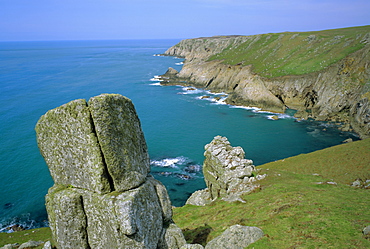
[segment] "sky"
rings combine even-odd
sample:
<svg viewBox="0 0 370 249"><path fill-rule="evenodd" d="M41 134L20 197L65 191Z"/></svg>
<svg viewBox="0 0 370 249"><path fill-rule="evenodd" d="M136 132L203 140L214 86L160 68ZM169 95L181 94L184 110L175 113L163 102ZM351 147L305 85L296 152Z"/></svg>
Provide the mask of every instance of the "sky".
<svg viewBox="0 0 370 249"><path fill-rule="evenodd" d="M214 36L219 35L249 35L290 31L310 31L357 26L370 25L370 0L227 0L0 0L0 41L64 40L96 40L119 39L179 39Z"/></svg>

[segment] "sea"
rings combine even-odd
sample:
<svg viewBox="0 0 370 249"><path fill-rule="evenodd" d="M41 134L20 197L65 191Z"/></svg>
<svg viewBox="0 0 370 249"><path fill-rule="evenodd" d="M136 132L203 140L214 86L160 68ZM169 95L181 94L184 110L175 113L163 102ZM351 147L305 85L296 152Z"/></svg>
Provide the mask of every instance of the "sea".
<svg viewBox="0 0 370 249"><path fill-rule="evenodd" d="M183 206L186 200L194 191L205 188L202 167L204 148L216 135L227 136L232 146L241 146L244 150L247 158L253 160L256 166L284 158L321 149L342 143L347 138L358 139L356 134L339 131L335 124L310 120L298 122L293 116L295 110L289 110L284 114L263 113L257 108L225 105L226 94L211 92L186 86L162 86L158 76L165 73L169 66L180 70L185 59L159 55L181 40L103 40L101 41L54 41L0 42L0 84L1 88L0 103L0 159L1 165L0 174L2 185L0 189L0 232L12 232L6 228L17 223L26 228L42 227L48 225L44 196L53 184L47 165L38 150L34 128L40 116L50 110L75 99L86 99L104 93L116 93L124 95L132 100L138 113L145 136L151 160L151 174L166 186L174 206ZM274 114L278 116L278 120L273 119Z"/></svg>

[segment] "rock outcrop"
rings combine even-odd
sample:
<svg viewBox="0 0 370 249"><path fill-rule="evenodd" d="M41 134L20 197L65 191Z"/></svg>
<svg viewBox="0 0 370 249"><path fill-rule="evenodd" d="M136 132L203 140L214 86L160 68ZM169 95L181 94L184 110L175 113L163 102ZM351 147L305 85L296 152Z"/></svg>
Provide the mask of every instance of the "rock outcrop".
<svg viewBox="0 0 370 249"><path fill-rule="evenodd" d="M149 175L149 159L146 144L139 120L131 100L118 94L104 94L92 98L87 102L81 99L70 102L60 107L49 111L41 117L36 126L37 140L40 151L46 161L55 184L50 188L46 197L46 204L50 227L58 248L179 248L186 244L182 231L172 222L172 207L165 187L158 181Z"/></svg>
<svg viewBox="0 0 370 249"><path fill-rule="evenodd" d="M163 84L176 84L191 85L216 91L228 93L227 103L234 105L256 106L264 110L283 113L286 108L298 110L297 117L346 123L363 138L370 137L370 26L355 28L351 29L336 30L329 34L293 33L272 34L249 36L200 38L184 40L166 51L165 55L180 56L185 57L185 62L181 71L169 79L164 79ZM306 63L307 67L302 69L296 74L292 73L296 68ZM322 59L321 54L331 55ZM296 56L298 50L302 57ZM288 47L288 43L296 47ZM253 58L247 56L253 53ZM293 56L299 62L292 60Z"/></svg>
<svg viewBox="0 0 370 249"><path fill-rule="evenodd" d="M245 151L240 147L232 147L226 137L216 136L211 142L205 146L205 159L203 165L203 173L207 188L193 193L187 201L187 204L202 206L206 205L218 198L221 198L226 201L238 201L245 202L239 197L243 194L248 193L260 187L255 181L262 179L265 175L262 176L258 175L252 160L245 159Z"/></svg>

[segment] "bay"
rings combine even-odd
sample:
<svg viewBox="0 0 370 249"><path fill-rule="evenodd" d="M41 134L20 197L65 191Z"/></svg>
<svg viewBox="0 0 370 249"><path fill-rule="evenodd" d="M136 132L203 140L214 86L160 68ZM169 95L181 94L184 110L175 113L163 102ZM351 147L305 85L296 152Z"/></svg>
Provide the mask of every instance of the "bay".
<svg viewBox="0 0 370 249"><path fill-rule="evenodd" d="M34 127L39 117L49 110L75 99L82 98L86 99L104 93L118 93L132 99L140 118L151 158L152 174L167 186L173 205L181 206L192 192L205 187L201 169L205 144L209 143L216 135L226 136L233 146L243 146L247 159L252 159L256 165L332 146L340 143L347 138L357 139L355 134L340 132L332 125L322 122L307 121L297 122L292 116L294 111L290 110L278 120L270 120L273 114L257 112L253 109L237 108L226 105L213 97L224 97L201 89L195 89L179 86L161 86L154 77L163 73L170 67L180 70L183 59L172 57L156 56L175 44L180 40L117 40L115 41L67 41L23 42L0 42L0 85L2 92L0 96L0 129L2 133L0 140L0 152L2 188L0 190L0 232L9 225L17 223L30 228L47 225L47 217L44 205L44 197L49 187L53 185L48 169L37 147ZM211 97L202 99L205 94Z"/></svg>

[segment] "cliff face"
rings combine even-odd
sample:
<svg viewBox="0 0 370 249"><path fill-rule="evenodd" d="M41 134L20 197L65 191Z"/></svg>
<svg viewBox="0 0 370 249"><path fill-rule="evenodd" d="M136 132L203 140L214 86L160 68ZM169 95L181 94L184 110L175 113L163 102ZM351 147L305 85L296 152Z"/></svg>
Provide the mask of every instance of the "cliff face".
<svg viewBox="0 0 370 249"><path fill-rule="evenodd" d="M200 38L184 40L166 51L164 54L185 57L185 62L182 70L163 83L173 83L186 82L192 85L216 91L223 91L229 94L227 103L237 105L256 106L268 111L279 112L284 112L286 107L298 110L297 117L310 118L348 123L363 139L370 136L370 32L370 26L311 33L289 33L248 36Z"/></svg>

